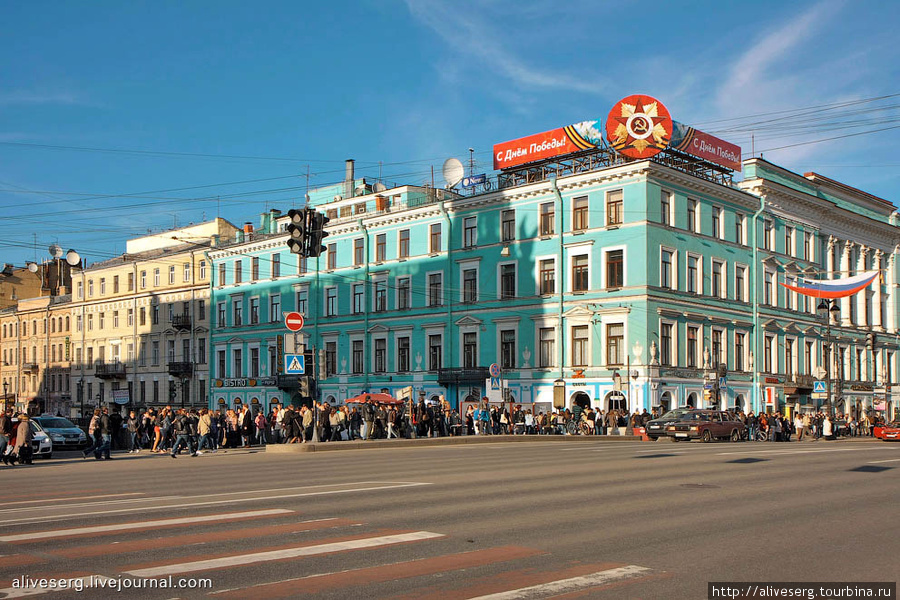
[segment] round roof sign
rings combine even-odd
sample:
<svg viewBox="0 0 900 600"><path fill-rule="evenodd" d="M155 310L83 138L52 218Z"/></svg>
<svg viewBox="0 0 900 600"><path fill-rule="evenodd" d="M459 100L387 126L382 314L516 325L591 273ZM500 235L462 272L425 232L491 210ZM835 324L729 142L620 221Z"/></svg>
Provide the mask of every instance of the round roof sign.
<svg viewBox="0 0 900 600"><path fill-rule="evenodd" d="M673 129L673 122L667 108L659 101L647 95L631 95L617 102L610 112L606 122L606 137L609 145L622 155L636 159L645 159L654 156L669 145Z"/></svg>

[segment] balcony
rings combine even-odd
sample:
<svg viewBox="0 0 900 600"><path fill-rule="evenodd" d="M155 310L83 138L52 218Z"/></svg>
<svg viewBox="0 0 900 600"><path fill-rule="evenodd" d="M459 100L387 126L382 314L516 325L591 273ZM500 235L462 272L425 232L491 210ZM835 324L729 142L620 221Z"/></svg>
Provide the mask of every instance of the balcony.
<svg viewBox="0 0 900 600"><path fill-rule="evenodd" d="M125 364L118 361L109 363L97 362L95 365L95 376L102 379L124 378L126 375L126 371Z"/></svg>
<svg viewBox="0 0 900 600"><path fill-rule="evenodd" d="M28 372L36 373L39 369L39 365L36 363L24 363L23 366L23 371Z"/></svg>
<svg viewBox="0 0 900 600"><path fill-rule="evenodd" d="M190 330L192 326L192 322L190 314L182 314L180 315L173 315L172 321L172 325L175 329L180 330Z"/></svg>
<svg viewBox="0 0 900 600"><path fill-rule="evenodd" d="M485 367L466 368L460 367L455 368L444 368L438 370L438 383L444 386L452 384L469 383L478 383L483 385L486 379L490 378L489 369Z"/></svg>
<svg viewBox="0 0 900 600"><path fill-rule="evenodd" d="M170 361L168 364L168 374L177 377L190 377L193 373L193 362L178 362Z"/></svg>

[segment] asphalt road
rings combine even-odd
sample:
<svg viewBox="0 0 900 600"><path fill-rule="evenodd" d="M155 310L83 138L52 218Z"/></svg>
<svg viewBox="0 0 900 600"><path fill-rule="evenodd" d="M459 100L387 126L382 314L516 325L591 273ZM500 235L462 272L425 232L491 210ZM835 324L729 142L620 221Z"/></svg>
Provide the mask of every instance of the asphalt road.
<svg viewBox="0 0 900 600"><path fill-rule="evenodd" d="M900 507L900 444L866 441L779 443L644 443L600 439L567 443L515 443L274 455L259 451L233 451L197 457L117 454L112 462L62 458L0 471L0 597L22 597L21 578L106 576L114 582L142 578L210 578L212 587L204 590L167 589L26 591L41 598L441 598L707 598L707 581L897 581L900 576Z"/></svg>

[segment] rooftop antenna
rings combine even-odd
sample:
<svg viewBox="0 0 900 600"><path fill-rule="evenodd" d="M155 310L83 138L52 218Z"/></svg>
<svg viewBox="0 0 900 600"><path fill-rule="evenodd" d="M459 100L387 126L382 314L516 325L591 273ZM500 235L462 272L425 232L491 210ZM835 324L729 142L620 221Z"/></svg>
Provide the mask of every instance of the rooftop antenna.
<svg viewBox="0 0 900 600"><path fill-rule="evenodd" d="M469 175L470 177L474 176L475 164L474 155L474 151L473 147L468 149L470 155L469 162Z"/></svg>

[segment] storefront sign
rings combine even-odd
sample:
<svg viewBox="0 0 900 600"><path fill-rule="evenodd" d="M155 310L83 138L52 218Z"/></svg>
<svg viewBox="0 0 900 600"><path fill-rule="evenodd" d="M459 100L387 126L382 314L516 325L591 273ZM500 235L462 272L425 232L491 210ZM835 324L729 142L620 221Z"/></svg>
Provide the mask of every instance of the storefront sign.
<svg viewBox="0 0 900 600"><path fill-rule="evenodd" d="M130 401L129 391L126 389L122 389L120 390L112 390L112 397L115 404L122 405L127 405Z"/></svg>
<svg viewBox="0 0 900 600"><path fill-rule="evenodd" d="M266 386L276 386L276 379L272 377L263 377L258 379L250 378L239 378L217 379L215 381L215 387L236 388Z"/></svg>
<svg viewBox="0 0 900 600"><path fill-rule="evenodd" d="M872 385L862 384L854 384L850 386L852 391L860 391L869 392L873 391Z"/></svg>

